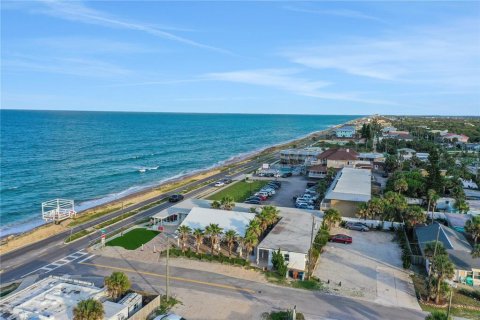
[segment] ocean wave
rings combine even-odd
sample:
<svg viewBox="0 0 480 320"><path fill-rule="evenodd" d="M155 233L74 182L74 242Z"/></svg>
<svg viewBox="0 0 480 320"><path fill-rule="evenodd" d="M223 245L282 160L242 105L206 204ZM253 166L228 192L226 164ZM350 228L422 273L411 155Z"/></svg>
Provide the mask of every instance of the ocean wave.
<svg viewBox="0 0 480 320"><path fill-rule="evenodd" d="M140 173L144 173L148 171L155 170L156 170L160 167L158 166L154 167L143 167L138 169L138 170Z"/></svg>

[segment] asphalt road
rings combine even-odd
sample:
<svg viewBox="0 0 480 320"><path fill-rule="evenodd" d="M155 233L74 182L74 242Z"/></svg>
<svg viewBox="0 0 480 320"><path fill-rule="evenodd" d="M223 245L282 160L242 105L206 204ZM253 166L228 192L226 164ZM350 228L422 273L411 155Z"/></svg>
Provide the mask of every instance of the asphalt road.
<svg viewBox="0 0 480 320"><path fill-rule="evenodd" d="M239 314L238 319L259 319L262 312L277 310L283 310L294 306L309 319L347 320L352 319L381 319L412 320L425 318L425 313L412 309L393 307L378 304L358 299L330 295L317 291L311 291L278 286L230 277L214 273L177 267L170 267L170 294L178 295L179 300L189 298L181 294L187 290L193 290L204 296L205 302L212 305L212 317L214 314L215 302L211 300L217 295L225 296L243 300L251 306L249 315L244 315L245 310L238 310ZM135 289L161 294L165 294L165 268L164 264L146 263L130 260L116 259L109 257L95 256L79 263L75 262L58 269L51 273L55 275L80 274L98 285L102 285L103 277L114 271L121 271L126 273L132 281ZM228 319L234 319L234 315Z"/></svg>
<svg viewBox="0 0 480 320"><path fill-rule="evenodd" d="M0 284L2 284L17 280L41 267L85 248L93 241L100 237L100 231L97 231L84 238L71 243L65 244L64 241L69 235L71 231L68 230L54 236L31 244L27 246L5 254L0 256L1 267ZM163 199L171 194L178 193L187 188L193 186L197 186L211 179L220 179L225 177L227 172L222 172L217 174L191 183L171 191L129 207L126 209L114 212L72 228L72 233L88 228L159 200ZM166 202L151 208L139 214L130 217L114 225L105 228L107 233L117 230L139 219L150 216L174 204ZM231 170L237 171L234 175L250 172L263 161L263 156L260 160L252 160L237 166L233 166ZM185 198L192 198L212 187L207 185L185 194Z"/></svg>

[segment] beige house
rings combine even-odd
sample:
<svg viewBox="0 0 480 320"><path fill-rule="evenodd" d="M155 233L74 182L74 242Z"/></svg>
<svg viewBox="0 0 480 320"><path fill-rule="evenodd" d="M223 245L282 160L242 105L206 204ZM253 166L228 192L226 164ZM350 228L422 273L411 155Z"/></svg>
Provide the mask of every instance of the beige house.
<svg viewBox="0 0 480 320"><path fill-rule="evenodd" d="M347 149L341 148L334 148L326 150L317 156L317 161L311 164L318 165L323 165L329 168L333 168L354 167L358 160L358 153L351 149L345 148Z"/></svg>
<svg viewBox="0 0 480 320"><path fill-rule="evenodd" d="M325 197L321 203L320 209L325 210L330 208L334 208L338 210L342 216L349 217L355 217L360 203L368 202L371 198L371 190L372 186L371 181L371 170L367 169L358 169L345 167L339 172L326 193Z"/></svg>

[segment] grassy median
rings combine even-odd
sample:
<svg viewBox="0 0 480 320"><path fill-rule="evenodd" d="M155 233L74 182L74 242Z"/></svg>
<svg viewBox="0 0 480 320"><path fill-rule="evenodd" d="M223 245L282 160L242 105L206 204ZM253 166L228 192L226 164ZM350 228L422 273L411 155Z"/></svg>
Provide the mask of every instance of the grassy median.
<svg viewBox="0 0 480 320"><path fill-rule="evenodd" d="M237 182L214 194L207 198L209 200L216 200L220 201L224 196L230 196L234 198L235 202L242 202L246 200L249 196L257 191L267 184L270 181L264 180L254 180L253 182L249 183L242 181Z"/></svg>

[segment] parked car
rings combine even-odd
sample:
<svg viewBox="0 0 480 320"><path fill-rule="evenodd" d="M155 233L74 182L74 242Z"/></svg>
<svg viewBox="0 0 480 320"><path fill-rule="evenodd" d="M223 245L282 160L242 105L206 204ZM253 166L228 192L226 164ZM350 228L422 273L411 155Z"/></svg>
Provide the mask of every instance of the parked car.
<svg viewBox="0 0 480 320"><path fill-rule="evenodd" d="M313 200L308 198L306 198L300 197L296 199L296 203L298 203L302 202L306 203L310 205L313 205Z"/></svg>
<svg viewBox="0 0 480 320"><path fill-rule="evenodd" d="M250 199L250 200L248 199L244 201L244 203L251 204L257 204L257 205L261 204L260 200Z"/></svg>
<svg viewBox="0 0 480 320"><path fill-rule="evenodd" d="M317 186L317 182L307 182L307 188L317 187L315 186Z"/></svg>
<svg viewBox="0 0 480 320"><path fill-rule="evenodd" d="M274 184L278 186L279 187L281 187L282 183L279 181L273 180L268 183L270 184Z"/></svg>
<svg viewBox="0 0 480 320"><path fill-rule="evenodd" d="M369 231L369 227L364 224L359 222L352 223L354 222L349 222L346 224L346 228L348 229L360 231L364 232Z"/></svg>
<svg viewBox="0 0 480 320"><path fill-rule="evenodd" d="M223 178L223 182L226 184L230 184L232 181L233 180L229 178L225 178L224 180Z"/></svg>
<svg viewBox="0 0 480 320"><path fill-rule="evenodd" d="M180 201L184 199L184 196L180 194L174 194L170 196L168 200L170 201L168 202L176 202Z"/></svg>
<svg viewBox="0 0 480 320"><path fill-rule="evenodd" d="M344 234L337 234L329 237L329 241L332 242L342 243L347 244L351 244L353 240L352 241L352 237L349 236Z"/></svg>
<svg viewBox="0 0 480 320"><path fill-rule="evenodd" d="M217 187L221 187L225 185L226 184L222 181L219 181L215 183L214 186Z"/></svg>
<svg viewBox="0 0 480 320"><path fill-rule="evenodd" d="M291 177L292 175L292 173L290 172L286 172L282 174L281 177L284 178Z"/></svg>
<svg viewBox="0 0 480 320"><path fill-rule="evenodd" d="M169 313L167 314L163 314L156 317L152 320L186 320L186 319L180 316L173 313Z"/></svg>
<svg viewBox="0 0 480 320"><path fill-rule="evenodd" d="M265 198L269 196L267 192L262 191L258 191L260 192L255 193L255 196L261 196L265 197Z"/></svg>
<svg viewBox="0 0 480 320"><path fill-rule="evenodd" d="M296 207L300 209L308 209L313 210L314 208L314 206L304 202L301 202L296 204Z"/></svg>
<svg viewBox="0 0 480 320"><path fill-rule="evenodd" d="M269 183L265 186L271 187L275 189L279 189L280 187L280 186L274 183Z"/></svg>
<svg viewBox="0 0 480 320"><path fill-rule="evenodd" d="M263 199L259 196L252 196L250 197L249 197L245 200L256 200L260 201Z"/></svg>
<svg viewBox="0 0 480 320"><path fill-rule="evenodd" d="M276 193L274 188L266 187L265 187L260 190L263 191L264 191L272 195L274 195Z"/></svg>

